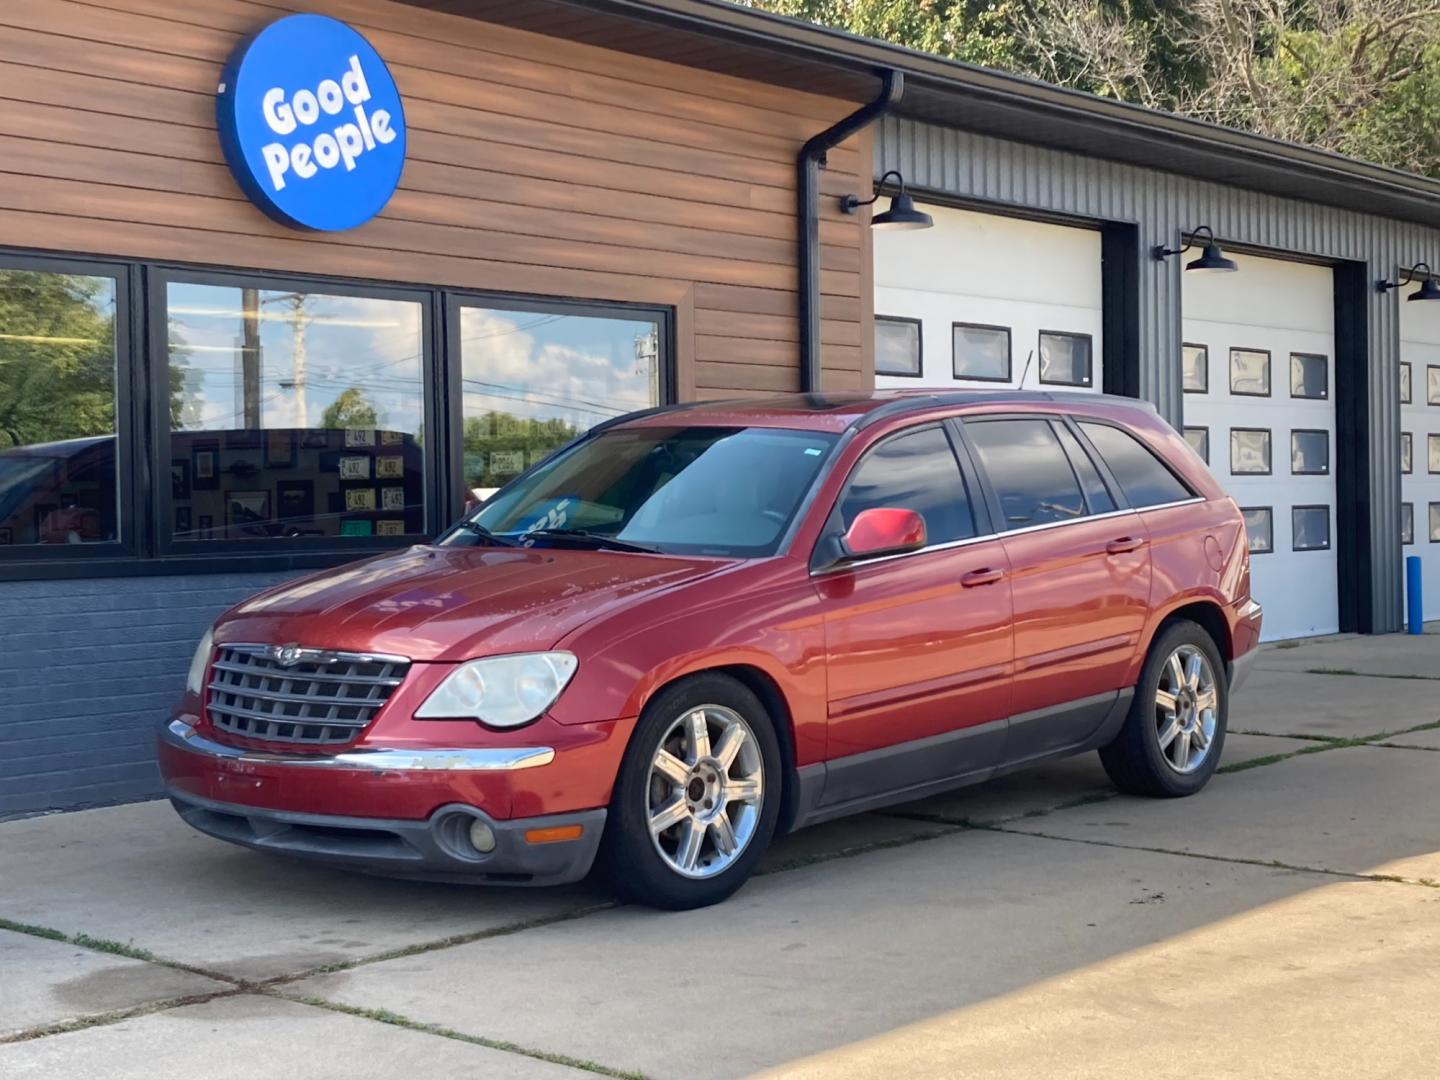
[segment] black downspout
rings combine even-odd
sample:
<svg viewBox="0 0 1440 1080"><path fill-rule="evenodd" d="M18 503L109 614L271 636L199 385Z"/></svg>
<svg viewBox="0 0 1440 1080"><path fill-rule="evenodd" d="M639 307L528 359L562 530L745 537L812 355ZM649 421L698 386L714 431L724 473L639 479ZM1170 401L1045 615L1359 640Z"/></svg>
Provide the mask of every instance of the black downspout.
<svg viewBox="0 0 1440 1080"><path fill-rule="evenodd" d="M802 392L811 393L819 390L821 383L821 314L820 310L818 172L824 164L827 151L889 111L903 94L904 78L901 72L888 69L881 72L882 90L876 99L808 140L801 150L797 160L798 240L800 362L800 387Z"/></svg>

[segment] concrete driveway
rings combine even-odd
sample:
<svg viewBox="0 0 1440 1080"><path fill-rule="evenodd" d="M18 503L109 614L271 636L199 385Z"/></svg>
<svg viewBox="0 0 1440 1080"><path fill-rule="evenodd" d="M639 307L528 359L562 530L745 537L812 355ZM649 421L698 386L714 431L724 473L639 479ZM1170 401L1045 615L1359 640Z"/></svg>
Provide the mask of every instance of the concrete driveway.
<svg viewBox="0 0 1440 1080"><path fill-rule="evenodd" d="M188 831L162 802L0 823L0 1077L229 1078L674 1077L1104 1077L1431 1076L1440 1044L1440 636L1335 639L1267 650L1251 683L1236 699L1222 772L1201 797L1164 803L1114 796L1092 754L947 796L806 831L778 843L763 874L722 907L679 915L618 906L596 888L513 892L391 882L317 869L229 847Z"/></svg>

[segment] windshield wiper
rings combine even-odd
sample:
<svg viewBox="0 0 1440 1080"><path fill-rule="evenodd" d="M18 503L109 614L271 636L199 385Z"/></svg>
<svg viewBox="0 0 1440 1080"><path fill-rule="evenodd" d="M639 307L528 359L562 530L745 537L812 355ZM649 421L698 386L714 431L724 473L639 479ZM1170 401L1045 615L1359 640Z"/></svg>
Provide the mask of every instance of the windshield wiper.
<svg viewBox="0 0 1440 1080"><path fill-rule="evenodd" d="M509 547L519 546L517 541L497 535L487 528L475 521L466 519L457 523L457 527L467 530L484 541L498 546Z"/></svg>
<svg viewBox="0 0 1440 1080"><path fill-rule="evenodd" d="M540 539L579 543L592 546L599 549L638 553L659 554L658 549L579 529L567 528L548 528L531 531L525 534L525 539Z"/></svg>

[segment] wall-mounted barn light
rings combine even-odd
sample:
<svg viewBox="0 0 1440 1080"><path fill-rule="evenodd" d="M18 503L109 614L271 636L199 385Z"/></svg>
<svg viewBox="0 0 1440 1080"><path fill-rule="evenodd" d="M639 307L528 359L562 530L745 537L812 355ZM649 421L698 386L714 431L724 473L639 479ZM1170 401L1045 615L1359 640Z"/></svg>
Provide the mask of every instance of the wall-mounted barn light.
<svg viewBox="0 0 1440 1080"><path fill-rule="evenodd" d="M1187 241L1181 248L1171 249L1159 244L1152 249L1153 257L1159 262L1173 255L1181 254L1202 243L1201 238L1203 233L1203 250L1200 256L1186 265L1186 272L1206 273L1211 272L1234 272L1239 268L1234 261L1226 257L1219 243L1215 240L1213 232L1209 226L1201 226L1190 233Z"/></svg>
<svg viewBox="0 0 1440 1080"><path fill-rule="evenodd" d="M906 191L903 175L898 170L890 170L882 176L876 186L876 194L868 200L861 200L854 194L841 197L841 208L846 213L852 214L858 212L859 208L873 204L882 196L885 183L891 177L896 178L898 190L891 200L889 210L873 215L870 224L872 228L898 231L932 228L933 220L930 215L917 209L913 200Z"/></svg>
<svg viewBox="0 0 1440 1080"><path fill-rule="evenodd" d="M1383 294L1392 289L1397 289L1405 285L1420 281L1420 289L1406 298L1410 301L1440 300L1440 285L1436 281L1427 262L1418 262L1402 273L1403 279L1392 282L1383 279L1376 282L1377 291Z"/></svg>

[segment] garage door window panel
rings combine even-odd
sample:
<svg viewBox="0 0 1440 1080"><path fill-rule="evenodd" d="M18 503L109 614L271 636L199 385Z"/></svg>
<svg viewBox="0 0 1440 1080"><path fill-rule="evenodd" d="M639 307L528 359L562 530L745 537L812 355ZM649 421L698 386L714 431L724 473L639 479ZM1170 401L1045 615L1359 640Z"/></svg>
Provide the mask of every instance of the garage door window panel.
<svg viewBox="0 0 1440 1080"><path fill-rule="evenodd" d="M1093 381L1093 341L1090 335L1052 331L1040 331L1039 338L1040 368L1039 373L1040 383L1091 388Z"/></svg>
<svg viewBox="0 0 1440 1080"><path fill-rule="evenodd" d="M1272 469L1271 430L1261 428L1232 428L1230 435L1230 470L1233 475L1271 475Z"/></svg>
<svg viewBox="0 0 1440 1080"><path fill-rule="evenodd" d="M1428 508L1428 532L1429 542L1440 543L1440 502L1430 502Z"/></svg>
<svg viewBox="0 0 1440 1080"><path fill-rule="evenodd" d="M1413 433L1403 432L1400 438L1400 458L1402 474L1411 474L1413 470Z"/></svg>
<svg viewBox="0 0 1440 1080"><path fill-rule="evenodd" d="M125 321L125 274L96 264L19 260L0 265L0 558L11 559L89 558L116 553L131 523L122 512L122 476L128 473L126 445L129 376Z"/></svg>
<svg viewBox="0 0 1440 1080"><path fill-rule="evenodd" d="M1208 346L1193 344L1183 345L1183 392L1188 393L1208 393L1209 385Z"/></svg>
<svg viewBox="0 0 1440 1080"><path fill-rule="evenodd" d="M1273 551L1273 510L1268 507L1248 507L1241 510L1245 522L1249 551L1253 554L1265 554Z"/></svg>
<svg viewBox="0 0 1440 1080"><path fill-rule="evenodd" d="M1431 474L1440 474L1440 434L1432 433L1427 436L1427 471Z"/></svg>
<svg viewBox="0 0 1440 1080"><path fill-rule="evenodd" d="M1430 365L1427 369L1427 402L1431 405L1440 405L1440 366Z"/></svg>
<svg viewBox="0 0 1440 1080"><path fill-rule="evenodd" d="M1010 383L1012 374L1011 334L1010 327L958 322L952 325L953 375L957 379Z"/></svg>
<svg viewBox="0 0 1440 1080"><path fill-rule="evenodd" d="M916 511L926 522L926 547L972 538L978 534L969 493L948 436L939 425L891 436L870 450L853 471L839 505L838 533L846 531L863 510L878 508L901 508Z"/></svg>
<svg viewBox="0 0 1440 1080"><path fill-rule="evenodd" d="M1210 460L1209 439L1209 428L1202 426L1186 426L1184 430L1184 438L1196 452L1208 465Z"/></svg>
<svg viewBox="0 0 1440 1080"><path fill-rule="evenodd" d="M1232 348L1230 352L1230 390L1233 395L1267 397L1271 396L1271 353L1263 350Z"/></svg>
<svg viewBox="0 0 1440 1080"><path fill-rule="evenodd" d="M1400 391L1400 400L1402 404L1411 404L1413 399L1412 378L1412 365L1407 362L1401 362L1400 369L1399 387Z"/></svg>
<svg viewBox="0 0 1440 1080"><path fill-rule="evenodd" d="M1292 508L1292 550L1297 551L1329 550L1330 546L1330 508L1325 505L1301 505Z"/></svg>
<svg viewBox="0 0 1440 1080"><path fill-rule="evenodd" d="M1130 433L1108 424L1080 422L1079 426L1101 456L1132 507L1141 508L1182 501L1192 497L1194 493L1151 451Z"/></svg>
<svg viewBox="0 0 1440 1080"><path fill-rule="evenodd" d="M1408 546L1414 544L1414 524L1413 503L1403 502L1400 509L1401 515L1401 521L1400 525L1402 544Z"/></svg>
<svg viewBox="0 0 1440 1080"><path fill-rule="evenodd" d="M876 315L875 320L875 366L877 375L919 378L922 374L923 365L922 344L922 322L918 319Z"/></svg>
<svg viewBox="0 0 1440 1080"><path fill-rule="evenodd" d="M1042 418L969 422L964 428L1000 504L1003 530L1010 531L1071 521L1087 516L1086 504L1079 481L1067 455L1049 421Z"/></svg>
<svg viewBox="0 0 1440 1080"><path fill-rule="evenodd" d="M1317 399L1327 399L1329 386L1329 357L1320 354L1292 353L1290 357L1291 396L1296 398Z"/></svg>
<svg viewBox="0 0 1440 1080"><path fill-rule="evenodd" d="M1325 430L1294 429L1291 433L1291 473L1297 475L1328 475L1330 468L1329 432Z"/></svg>

